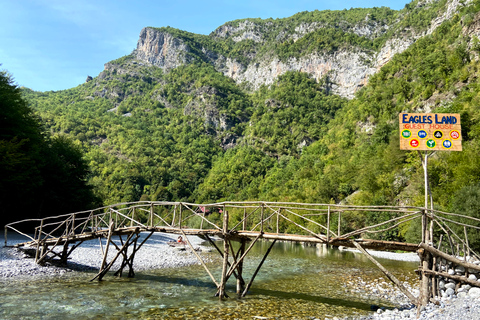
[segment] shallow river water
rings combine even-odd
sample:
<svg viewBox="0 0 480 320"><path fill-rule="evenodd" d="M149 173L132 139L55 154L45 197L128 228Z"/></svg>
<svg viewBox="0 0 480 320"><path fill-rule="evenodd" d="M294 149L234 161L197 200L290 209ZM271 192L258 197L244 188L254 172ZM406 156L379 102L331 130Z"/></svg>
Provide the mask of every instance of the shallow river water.
<svg viewBox="0 0 480 320"><path fill-rule="evenodd" d="M94 272L70 272L58 277L32 281L20 280L0 280L0 319L187 319L319 319L367 314L372 306L395 307L387 300L382 300L354 290L348 284L358 277L367 282L384 277L374 265L359 254L331 249L308 247L290 243L276 243L246 297L239 300L235 294L235 280L233 275L227 286L228 299L221 301L214 296L216 289L208 275L201 265L137 272L135 278L117 278L109 274L100 282L96 281L90 282ZM381 263L402 280L413 280L417 263L378 259ZM255 246L253 252L248 254L243 277L248 281L270 243L262 242ZM216 258L209 266L218 280L221 270L221 262Z"/></svg>

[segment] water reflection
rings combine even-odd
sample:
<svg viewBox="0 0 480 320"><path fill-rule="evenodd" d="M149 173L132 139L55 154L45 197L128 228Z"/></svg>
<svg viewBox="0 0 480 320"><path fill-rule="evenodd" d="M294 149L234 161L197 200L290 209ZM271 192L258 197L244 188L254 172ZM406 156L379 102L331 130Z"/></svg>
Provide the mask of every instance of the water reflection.
<svg viewBox="0 0 480 320"><path fill-rule="evenodd" d="M88 282L93 273L70 273L61 277L34 281L0 281L0 319L82 319L86 318L135 319L139 318L200 319L220 318L225 319L239 319L255 317L305 319L311 317L322 318L366 313L372 304L390 306L387 301L352 293L346 287L346 281L353 275L361 277L367 281L384 276L368 260L350 251L341 251L319 246L309 246L280 241L274 247L245 299L235 299L235 278L231 278L227 285L227 292L231 298L221 302L214 295L216 288L202 267L198 265L180 268L138 272L135 279L115 278L109 274L103 282ZM244 267L244 278L248 281L270 245L268 241L260 241L247 256ZM384 265L402 280L413 275L417 263L380 260ZM212 252L213 263L208 264L217 280L220 276L221 264L217 252Z"/></svg>

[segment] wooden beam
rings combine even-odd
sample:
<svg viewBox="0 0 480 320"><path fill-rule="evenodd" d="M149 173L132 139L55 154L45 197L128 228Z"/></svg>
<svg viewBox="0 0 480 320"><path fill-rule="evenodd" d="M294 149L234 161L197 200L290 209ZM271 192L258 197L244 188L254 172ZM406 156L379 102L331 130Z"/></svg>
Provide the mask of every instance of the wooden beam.
<svg viewBox="0 0 480 320"><path fill-rule="evenodd" d="M244 297L247 293L253 282L256 276L261 268L263 264L277 240L274 240L268 249L261 261L254 273L252 277L247 285L244 290L241 296Z"/></svg>
<svg viewBox="0 0 480 320"><path fill-rule="evenodd" d="M421 243L419 246L432 254L440 257L455 264L468 268L480 271L480 266L475 264L463 261L453 256L451 256L443 252L424 243Z"/></svg>
<svg viewBox="0 0 480 320"><path fill-rule="evenodd" d="M380 269L387 277L389 279L406 295L413 304L417 305L418 302L416 298L408 291L399 280L384 267L369 254L359 243L355 242L353 242L356 248L361 251L364 255Z"/></svg>

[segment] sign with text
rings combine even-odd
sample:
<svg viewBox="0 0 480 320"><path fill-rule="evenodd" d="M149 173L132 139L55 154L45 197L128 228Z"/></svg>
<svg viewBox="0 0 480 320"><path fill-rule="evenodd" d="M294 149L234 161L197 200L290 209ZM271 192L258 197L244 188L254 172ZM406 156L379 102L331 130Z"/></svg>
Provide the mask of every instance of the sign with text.
<svg viewBox="0 0 480 320"><path fill-rule="evenodd" d="M462 151L460 116L459 114L444 114L440 113L436 114L428 113L399 113L400 135L400 150L431 150L458 151Z"/></svg>

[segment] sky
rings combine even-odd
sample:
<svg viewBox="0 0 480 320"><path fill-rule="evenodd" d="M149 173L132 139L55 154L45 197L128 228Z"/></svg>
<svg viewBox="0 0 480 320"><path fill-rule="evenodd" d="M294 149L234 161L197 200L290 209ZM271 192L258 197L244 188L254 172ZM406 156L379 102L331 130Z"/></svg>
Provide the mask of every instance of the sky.
<svg viewBox="0 0 480 320"><path fill-rule="evenodd" d="M84 82L88 76L96 77L103 69L105 63L129 54L135 49L141 29L148 26L157 27L168 26L195 33L208 35L218 27L229 21L247 18L285 18L302 11L327 10L340 10L354 8L389 7L398 11L411 1L405 0L226 0L75 0L0 0L0 70L6 70L12 75L17 85L27 87L37 91L56 91L74 87Z"/></svg>

